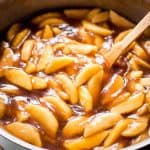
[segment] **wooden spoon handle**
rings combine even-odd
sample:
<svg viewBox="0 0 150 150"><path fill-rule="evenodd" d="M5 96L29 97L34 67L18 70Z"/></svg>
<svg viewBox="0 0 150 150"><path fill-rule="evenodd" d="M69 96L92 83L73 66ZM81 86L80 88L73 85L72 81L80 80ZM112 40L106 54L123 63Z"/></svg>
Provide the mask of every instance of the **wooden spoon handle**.
<svg viewBox="0 0 150 150"><path fill-rule="evenodd" d="M104 55L105 59L106 59L106 63L108 67L108 68L112 68L111 67L115 62L116 60L124 51L138 36L139 38L139 34L140 36L146 28L150 25L150 12L148 12L146 16L138 23L130 33L126 36L125 37L123 40L113 45L110 51Z"/></svg>
<svg viewBox="0 0 150 150"><path fill-rule="evenodd" d="M149 26L150 26L150 10L145 17L135 26L131 32L130 31L128 35L127 33L127 37L126 35L125 38L121 41L122 45L122 49L123 47L124 49L128 47L137 37L139 37L140 34L143 33L144 30Z"/></svg>

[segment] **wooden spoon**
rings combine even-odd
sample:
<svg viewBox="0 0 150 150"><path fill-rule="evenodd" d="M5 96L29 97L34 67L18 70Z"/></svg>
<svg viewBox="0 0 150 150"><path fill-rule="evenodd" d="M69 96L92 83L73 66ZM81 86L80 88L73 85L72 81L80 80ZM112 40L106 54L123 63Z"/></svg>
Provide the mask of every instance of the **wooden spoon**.
<svg viewBox="0 0 150 150"><path fill-rule="evenodd" d="M106 59L106 63L108 66L106 67L110 68L111 68L111 67L115 62L120 55L123 54L126 49L135 39L139 37L148 26L150 26L150 10L146 15L133 29L130 33L125 36L123 40L113 45L109 52L104 55L104 58Z"/></svg>

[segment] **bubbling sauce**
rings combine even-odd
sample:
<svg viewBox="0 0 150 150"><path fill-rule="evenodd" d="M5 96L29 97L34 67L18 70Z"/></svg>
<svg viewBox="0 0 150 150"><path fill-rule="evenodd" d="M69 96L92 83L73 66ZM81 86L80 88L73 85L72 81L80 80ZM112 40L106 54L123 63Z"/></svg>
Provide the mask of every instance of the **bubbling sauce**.
<svg viewBox="0 0 150 150"><path fill-rule="evenodd" d="M105 55L115 43L121 40L133 28L134 24L124 18L126 23L124 26L116 21L112 21L111 13L116 13L111 11L101 11L100 9L84 10L65 10L62 12L49 12L36 17L25 23L17 23L10 27L6 35L6 39L1 46L2 54L0 60L0 126L15 136L27 142L37 146L51 150L70 149L82 150L87 149L99 150L104 149L120 149L140 142L149 137L150 87L150 71L149 38L143 35L128 47L128 52L119 57L111 69L107 69L107 63L105 59ZM32 136L29 135L28 128L33 132ZM117 17L120 17L117 13Z"/></svg>

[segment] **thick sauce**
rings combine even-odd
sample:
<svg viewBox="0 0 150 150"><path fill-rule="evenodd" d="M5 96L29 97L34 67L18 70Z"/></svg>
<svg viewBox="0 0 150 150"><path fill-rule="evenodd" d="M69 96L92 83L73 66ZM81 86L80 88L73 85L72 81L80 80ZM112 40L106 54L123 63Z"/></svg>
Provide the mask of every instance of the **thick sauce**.
<svg viewBox="0 0 150 150"><path fill-rule="evenodd" d="M129 47L129 52L120 57L111 69L107 70L107 63L105 59L105 55L117 40L121 40L120 33L129 28L119 27L110 21L107 15L104 20L93 21L95 16L102 13L95 10L95 14L90 10L85 10L84 17L82 10L76 10L82 14L78 16L77 13L50 13L46 17L33 19L24 25L20 24L15 25L8 30L6 43L4 41L1 47L3 54L0 60L0 126L4 128L16 136L32 144L53 150L68 149L104 149L107 147L110 149L119 149L136 143L148 138L150 102L150 59L148 44L145 42L150 42L148 38L143 35ZM94 118L98 117L100 113L116 113L122 117L116 122L111 126L104 129L110 133L101 141L91 146L88 142L87 138L103 131L99 129L89 133L89 137L85 135L90 122L94 122ZM50 136L45 127L27 108L30 104L44 108L53 114L58 123L58 127L54 138ZM16 133L17 131L13 132L13 127L10 129L12 123L19 122L23 124L28 124L35 128L39 135L42 144L38 145L36 141L31 141ZM73 134L73 136L67 137L63 133L64 128L69 121L74 117L79 117L82 116L86 118L86 124L81 132ZM128 126L120 131L116 131L118 138L106 145L107 139L120 120L129 120ZM85 81L78 85L76 83L80 73L90 64L97 64L102 67L99 71L95 71L91 76L89 75L94 69L87 73L83 72ZM65 103L65 107L71 111L67 118L60 113L65 113L60 111L63 107L57 103L48 101L43 98L47 96L52 96L58 98ZM135 104L126 104L131 102L137 93L145 96L136 108L125 109ZM98 29L91 30L83 23L83 19L94 24L99 28L110 31L110 33L99 33ZM68 146L69 140L81 138L86 139L88 147L84 146L79 141L79 145L73 144ZM77 102L71 102L71 94L75 94L71 90L66 88L67 84L75 87L77 94ZM144 121L145 128L140 133L131 127L138 122L139 127ZM71 58L72 62L67 64L66 61L71 61L66 59L60 63L53 60L56 58L67 57ZM70 80L65 85L58 76L63 74ZM28 81L31 85L31 90L26 86ZM19 71L26 75L20 77ZM28 29L27 33L22 32L25 28ZM98 76L102 70L104 75ZM95 123L95 126L99 126L99 123ZM122 103L125 108L122 110ZM47 53L44 53L47 47ZM127 133L129 129L131 134ZM12 75L15 71L16 75ZM97 74L96 78L92 78ZM38 77L37 81L34 77ZM96 127L92 126L93 130ZM147 48L143 46L146 44ZM65 66L61 64L66 63ZM37 69L39 65L41 68ZM48 122L51 120L45 120ZM27 44L25 43L31 41ZM56 109L61 108L60 110Z"/></svg>

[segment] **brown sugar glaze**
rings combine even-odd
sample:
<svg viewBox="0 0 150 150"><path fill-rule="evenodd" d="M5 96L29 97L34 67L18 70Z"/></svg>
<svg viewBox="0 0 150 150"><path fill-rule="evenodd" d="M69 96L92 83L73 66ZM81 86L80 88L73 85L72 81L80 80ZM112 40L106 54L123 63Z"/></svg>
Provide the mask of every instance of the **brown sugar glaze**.
<svg viewBox="0 0 150 150"><path fill-rule="evenodd" d="M56 139L52 139L47 135L42 127L30 116L23 123L28 123L36 127L40 133L42 141L42 147L52 150L57 150L64 149L63 143L66 138L62 136L62 130L67 121L67 120L63 121L61 117L57 113L55 109L52 105L45 101L40 98L46 95L52 95L56 97L57 93L54 88L48 87L41 90L36 90L28 91L18 86L19 90L17 93L13 94L5 93L1 97L5 99L5 105L6 103L7 110L4 117L0 121L0 125L5 128L5 126L13 122L17 121L16 114L17 111L27 113L25 110L26 105L30 104L30 103L43 106L49 109L56 117L59 123L59 128L57 134ZM128 53L119 58L112 68L108 71L107 68L104 68L104 78L103 76L101 91L99 92L98 103L94 106L93 110L89 112L85 112L83 108L79 103L71 105L69 101L65 101L73 111L73 116L81 116L79 115L87 116L91 116L98 113L102 112L109 111L108 107L109 103L105 104L102 101L104 96L107 91L106 85L107 87L113 80L115 75L121 75L126 83L125 83L123 88L114 95L113 98L114 99L122 93L122 92L129 91L128 86L128 82L127 75L130 70L128 63L129 59L127 57ZM41 47L45 45L49 45L53 46L58 43L66 43L68 39L83 43L86 43L86 39L80 35L80 30L83 28L81 24L81 20L72 19L68 19L64 14L62 17L66 22L66 23L52 26L56 27L62 31L61 33L49 39L44 40L40 37L35 34L39 29L36 25L33 25L30 21L24 26L30 28L31 32L27 39L33 39L39 44L35 50L39 58L40 54ZM53 78L57 73L61 72L65 72L69 75L72 80L75 80L76 73L85 65L83 64L88 64L89 59L90 57L90 61L95 62L99 64L104 66L105 60L103 57L103 48L105 52L109 51L114 42L114 40L119 33L123 31L123 29L118 28L109 21L107 21L108 27L113 31L113 35L105 36L103 38L104 41L102 47L98 49L97 53L92 53L87 55L83 55L71 53L67 54L67 56L71 56L75 57L80 61L75 63L73 67L72 73L69 74L67 71L67 68L61 69L55 73L47 74L42 71L31 73L35 76L41 77L48 80L51 76ZM26 63L21 60L20 51L22 44L17 48L11 47L11 42L7 42L9 48L11 48L14 53L14 63L13 67L20 68L24 70ZM14 85L8 81L5 77L0 77L0 90L2 93L1 88L7 86L5 84ZM135 138L129 138L121 137L120 140L124 143L124 147L131 145L131 141ZM89 35L91 43L87 43L94 45L95 33L92 32L85 29L85 33ZM60 57L65 55L63 51L60 47L60 49L54 51L54 56ZM149 69L145 68L147 69L142 69L143 73L143 76L149 77L150 73ZM137 40L140 44L148 39L142 37ZM39 61L32 58L34 63L38 63L36 62ZM59 83L60 89L63 89L62 85Z"/></svg>

